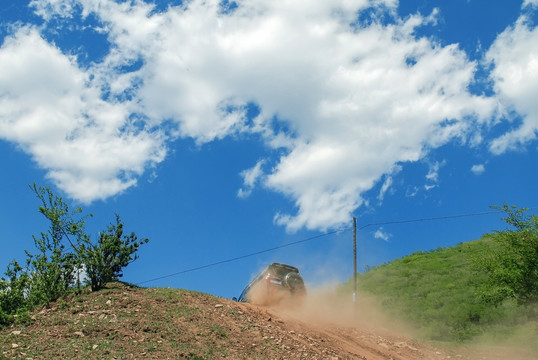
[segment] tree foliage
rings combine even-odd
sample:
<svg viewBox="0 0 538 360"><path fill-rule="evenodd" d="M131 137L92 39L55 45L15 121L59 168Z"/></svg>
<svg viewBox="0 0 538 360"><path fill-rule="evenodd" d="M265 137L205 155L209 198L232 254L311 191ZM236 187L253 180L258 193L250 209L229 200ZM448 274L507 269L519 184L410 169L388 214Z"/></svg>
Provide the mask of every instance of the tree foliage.
<svg viewBox="0 0 538 360"><path fill-rule="evenodd" d="M12 261L8 266L6 273L7 279L4 278L0 279L0 326L7 325L13 321L13 315L25 310L25 305L26 301L25 296L25 289L27 289L29 284L29 278L28 274L22 271L23 269L16 261Z"/></svg>
<svg viewBox="0 0 538 360"><path fill-rule="evenodd" d="M68 205L59 197L53 194L50 189L33 184L31 187L41 203L37 210L49 221L49 228L47 232L42 232L39 237L33 236L35 248L39 251L34 255L27 251L27 266L30 275L31 285L28 294L28 301L33 305L48 303L57 299L68 291L69 287L74 283L75 269L81 268L81 258L71 251L78 249L76 244L82 241L87 236L84 230L86 218L93 215L83 216L81 207L70 211ZM69 244L71 252L66 250Z"/></svg>
<svg viewBox="0 0 538 360"><path fill-rule="evenodd" d="M527 303L538 300L538 216L528 214L528 209L523 208L519 209L514 206L508 206L505 202L504 206L495 206L494 208L504 211L507 216L503 219L510 227L494 233L492 246L487 251L476 258L475 262L478 268L488 273L488 279L482 288L481 296L487 301L497 305L508 299L514 299L521 304Z"/></svg>
<svg viewBox="0 0 538 360"><path fill-rule="evenodd" d="M124 235L124 224L116 214L116 223L109 226L106 231L101 232L95 243L85 231L85 221L93 215L83 215L80 207L70 210L68 205L48 188L32 184L31 188L40 201L39 211L49 222L49 229L38 236L33 236L36 253L26 252L26 263L24 267L15 260L10 263L5 274L7 278L0 279L0 326L11 322L16 314L56 300L74 289L80 289L80 274L86 272L85 279L93 291L101 289L109 282L122 276L123 268L138 258L137 252L140 245L148 242L148 238L139 241L136 234Z"/></svg>
<svg viewBox="0 0 538 360"><path fill-rule="evenodd" d="M92 243L89 238L84 238L78 248L79 253L82 260L93 291L98 290L107 283L122 276L122 269L138 258L137 251L140 245L149 241L147 238L139 241L137 236L133 232L129 235L124 235L124 225L121 221L119 215L116 214L116 223L109 226L106 232L100 232L97 243Z"/></svg>

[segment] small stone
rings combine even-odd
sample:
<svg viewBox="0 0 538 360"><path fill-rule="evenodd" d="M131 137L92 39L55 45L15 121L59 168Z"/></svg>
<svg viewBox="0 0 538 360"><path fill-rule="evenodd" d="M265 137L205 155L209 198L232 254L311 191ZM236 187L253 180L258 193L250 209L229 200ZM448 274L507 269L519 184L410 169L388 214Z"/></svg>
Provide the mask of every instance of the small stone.
<svg viewBox="0 0 538 360"><path fill-rule="evenodd" d="M92 350L94 350L98 348L98 346L99 345L95 344L92 346Z"/></svg>
<svg viewBox="0 0 538 360"><path fill-rule="evenodd" d="M11 334L16 335L20 335L21 333L21 331L17 330L13 331L12 330Z"/></svg>
<svg viewBox="0 0 538 360"><path fill-rule="evenodd" d="M19 345L15 343L12 343L11 346L12 349L15 349L19 347Z"/></svg>

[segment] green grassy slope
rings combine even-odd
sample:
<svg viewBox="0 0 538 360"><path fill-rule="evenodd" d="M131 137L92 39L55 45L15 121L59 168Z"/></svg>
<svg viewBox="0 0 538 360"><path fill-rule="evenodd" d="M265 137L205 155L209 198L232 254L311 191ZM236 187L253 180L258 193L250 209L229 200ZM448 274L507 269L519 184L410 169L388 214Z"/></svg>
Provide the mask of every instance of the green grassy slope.
<svg viewBox="0 0 538 360"><path fill-rule="evenodd" d="M372 269L358 276L358 285L359 291L375 295L383 307L390 315L403 319L416 325L422 337L433 340L452 341L460 341L480 337L487 333L503 337L514 332L522 326L530 329L528 335L538 343L538 321L530 316L537 308L519 306L507 300L502 306L495 307L482 301L479 295L480 289L487 275L474 270L472 258L486 252L495 244L486 236L481 239L448 248L440 248L427 252L418 252ZM352 285L352 280L346 284L349 289ZM534 323L529 328L529 322Z"/></svg>

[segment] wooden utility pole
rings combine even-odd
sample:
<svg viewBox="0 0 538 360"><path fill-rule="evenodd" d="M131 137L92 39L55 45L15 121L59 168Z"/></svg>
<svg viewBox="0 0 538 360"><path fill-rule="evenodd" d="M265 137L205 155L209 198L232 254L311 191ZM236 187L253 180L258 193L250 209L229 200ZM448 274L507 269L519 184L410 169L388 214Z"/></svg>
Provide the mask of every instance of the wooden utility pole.
<svg viewBox="0 0 538 360"><path fill-rule="evenodd" d="M356 219L357 218L353 217L353 268L354 266L353 275L353 303L357 302L356 301L357 287L357 257L356 236Z"/></svg>

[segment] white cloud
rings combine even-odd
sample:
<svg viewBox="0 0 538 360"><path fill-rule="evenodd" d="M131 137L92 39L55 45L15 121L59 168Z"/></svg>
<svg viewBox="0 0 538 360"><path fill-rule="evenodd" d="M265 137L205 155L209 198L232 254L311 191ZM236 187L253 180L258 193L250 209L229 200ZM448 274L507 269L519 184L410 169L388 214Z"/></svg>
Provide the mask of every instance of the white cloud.
<svg viewBox="0 0 538 360"><path fill-rule="evenodd" d="M239 174L243 177L243 188L239 189L238 194L239 198L245 198L249 196L256 185L260 178L264 174L262 168L265 161L260 159L255 166L249 169L243 171Z"/></svg>
<svg viewBox="0 0 538 360"><path fill-rule="evenodd" d="M482 174L485 170L485 168L484 164L476 164L471 167L471 173L472 171L475 175L479 175Z"/></svg>
<svg viewBox="0 0 538 360"><path fill-rule="evenodd" d="M395 175L401 171L402 167L399 165L393 167L388 173L385 177L385 180L382 185L377 198L379 201L383 201L386 194L391 188L393 184L393 175Z"/></svg>
<svg viewBox="0 0 538 360"><path fill-rule="evenodd" d="M388 242L392 236L391 234L387 233L382 229L384 228L379 228L374 234L374 238L384 240L382 241Z"/></svg>
<svg viewBox="0 0 538 360"><path fill-rule="evenodd" d="M439 178L439 171L445 164L446 166L446 162L444 159L441 163L437 161L429 164L429 170L427 174L426 175L426 179L429 183L424 186L425 190L430 190L437 187L438 186Z"/></svg>
<svg viewBox="0 0 538 360"><path fill-rule="evenodd" d="M390 188L392 186L392 182L393 182L392 176L387 176L382 186L378 195L378 200L382 202L386 193Z"/></svg>
<svg viewBox="0 0 538 360"><path fill-rule="evenodd" d="M45 1L37 0L30 0L29 6L34 8L37 15L48 21L55 15L59 15L63 17L71 17L73 10L74 0L49 0Z"/></svg>
<svg viewBox="0 0 538 360"><path fill-rule="evenodd" d="M33 35L17 35L0 49L0 61L8 62L12 54L20 56L21 75L28 69L45 69L32 78L5 74L0 82L9 96L0 97L1 138L20 143L64 190L74 197L89 201L110 196L134 184L147 167L163 160L166 152L164 131L149 131L173 123L166 136L192 137L200 144L240 132L261 134L268 145L284 152L273 168L262 174L261 162L243 173L244 186L237 195L246 197L257 183L287 196L295 203L295 213L277 213L275 221L293 231L302 227L323 229L347 222L353 211L364 202L361 195L399 164L420 160L431 150L457 138L474 144L482 138L477 127L489 123L497 105L496 99L472 95L468 90L477 66L455 45L442 46L427 38L417 38L415 29L426 23L435 24L437 11L426 17L416 15L384 25L376 22L356 28L350 26L359 12L374 3L378 11L395 17L397 0L269 1L262 0L240 1L232 13L221 13L220 0L195 0L155 13L153 6L138 0L117 3L111 0L33 0L34 11L47 20L57 16L77 18L76 9L82 6L82 16L94 14L111 44L109 55L86 70L78 68L74 60L43 40L33 30ZM523 66L533 74L536 46L521 59L502 50L519 50L536 43L534 32L520 24L501 35L488 55L495 65L496 90L530 118L535 109L524 93L510 90L516 82L505 78L512 67ZM246 117L246 105L255 102L261 114L251 122ZM35 47L51 53L36 68ZM142 129L127 131L130 117L138 115ZM537 90L531 79L522 83L527 90ZM139 68L125 72L124 66L139 63ZM276 120L290 131L276 131ZM58 145L46 137L48 133L56 134ZM50 80L54 86L51 92L44 90ZM428 175L437 182L436 171ZM20 80L19 88L10 88Z"/></svg>
<svg viewBox="0 0 538 360"><path fill-rule="evenodd" d="M122 191L136 183L136 176L140 175L148 164L159 162L164 158L165 152L159 132L147 132L130 126L128 104L106 102L101 99L99 90L92 86L87 74L77 67L75 59L64 54L41 38L36 29L24 27L5 40L0 50L0 68L10 70L0 72L0 138L17 143L42 168L47 169L47 175L71 197L86 202L109 197Z"/></svg>
<svg viewBox="0 0 538 360"><path fill-rule="evenodd" d="M525 8L527 6L537 6L538 8L538 0L524 0L522 6L522 8Z"/></svg>
<svg viewBox="0 0 538 360"><path fill-rule="evenodd" d="M538 91L538 45L538 28L531 26L526 15L522 15L513 27L508 28L498 36L486 55L486 60L495 66L490 75L495 84L495 91L508 109L514 109L521 118L521 123L518 123L515 129L493 140L490 145L490 150L497 155L509 150L518 148L532 140L536 139L538 128L538 103L535 98Z"/></svg>
<svg viewBox="0 0 538 360"><path fill-rule="evenodd" d="M416 196L419 192L419 188L415 186L411 186L413 187L408 187L406 191L406 197L412 197Z"/></svg>

